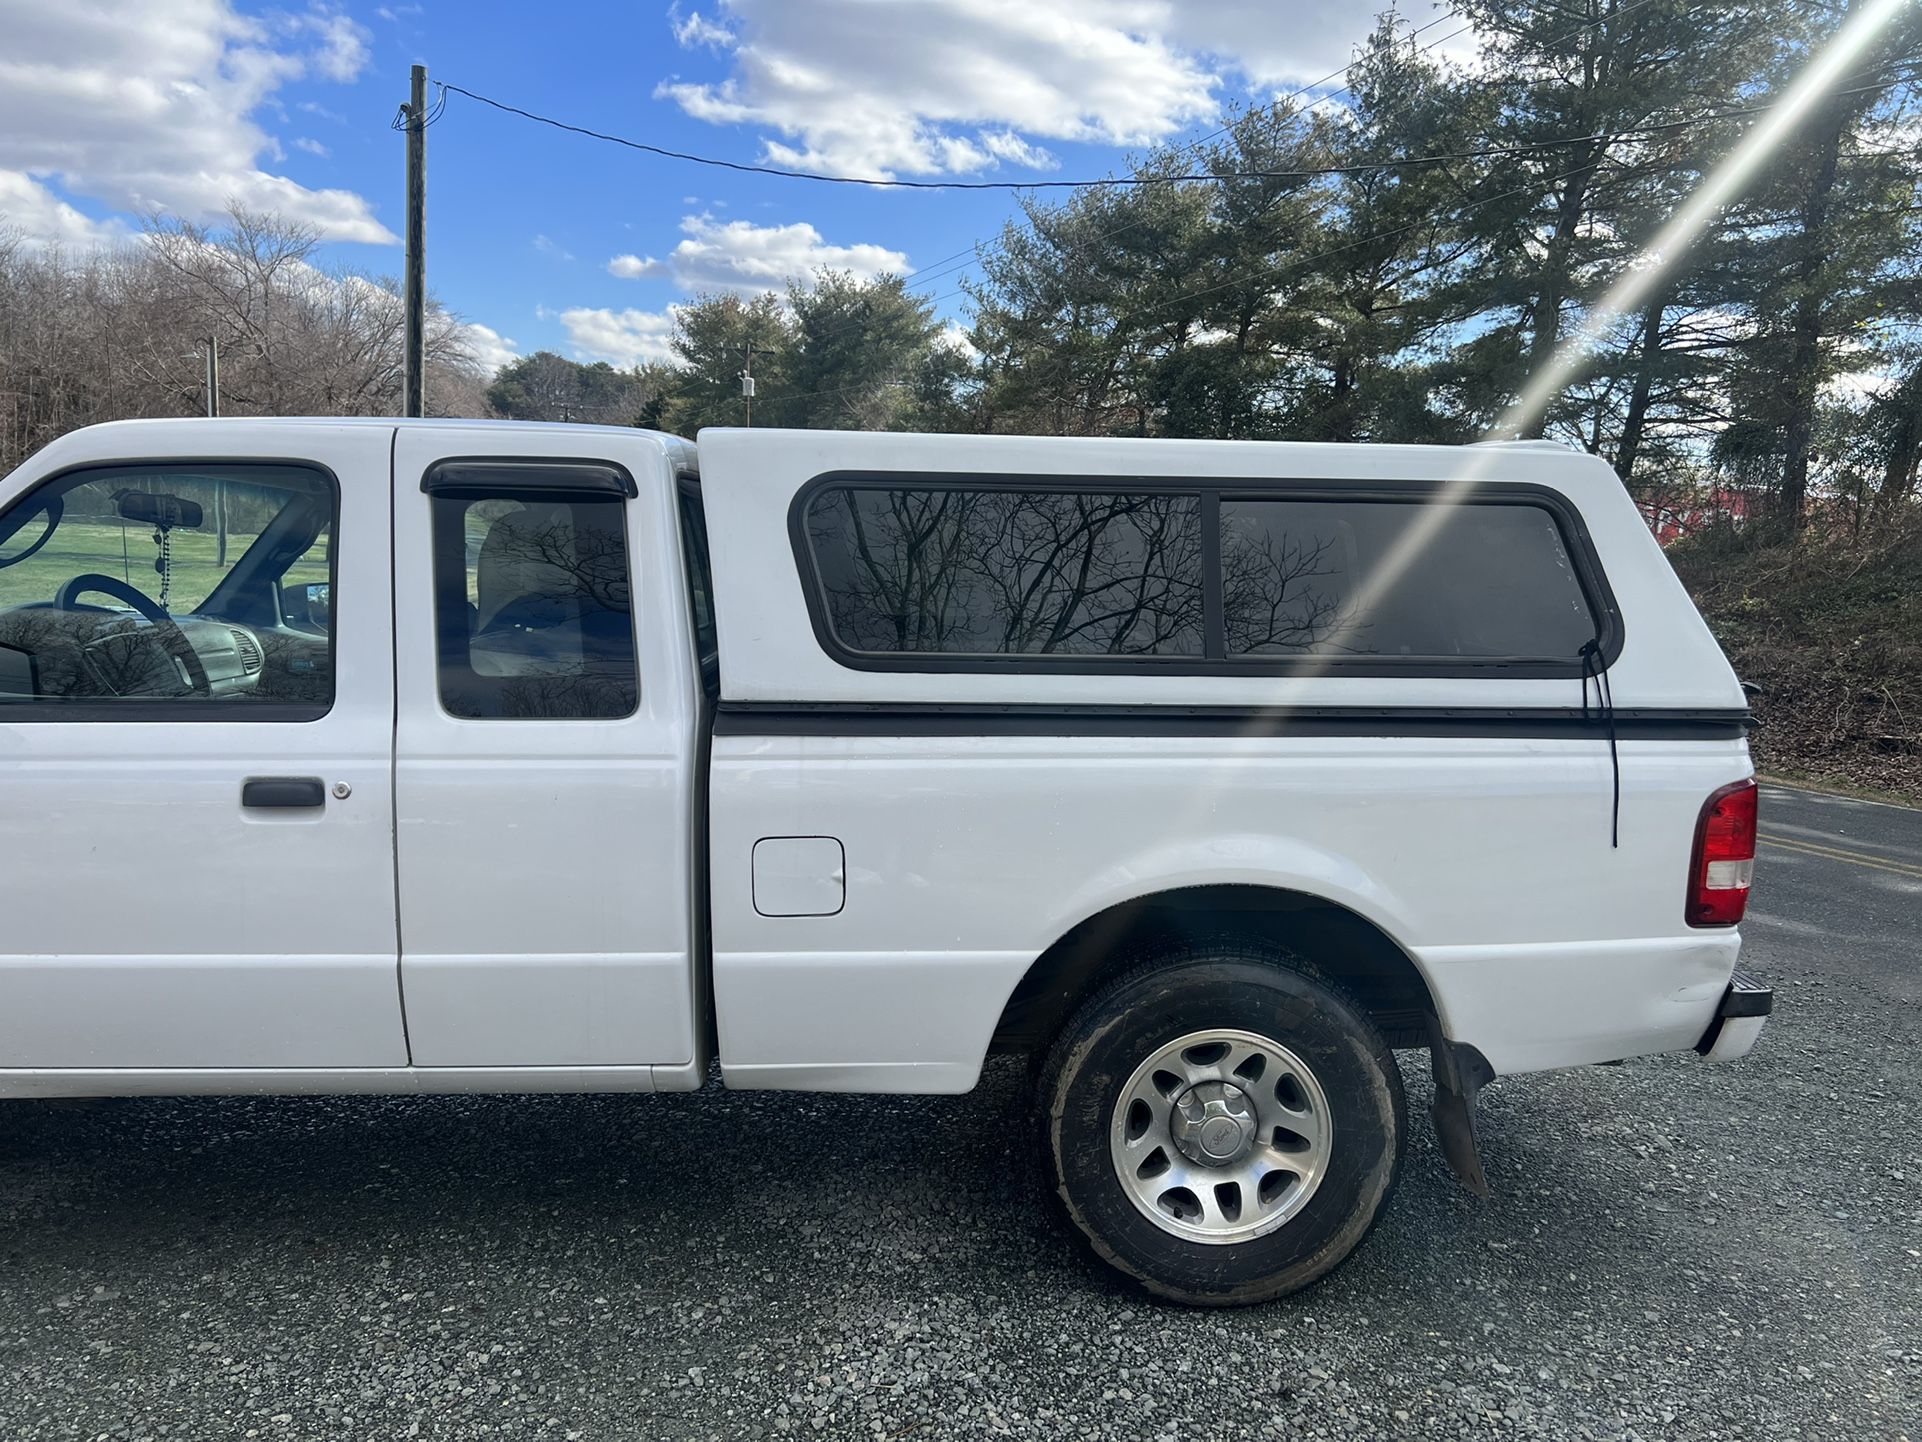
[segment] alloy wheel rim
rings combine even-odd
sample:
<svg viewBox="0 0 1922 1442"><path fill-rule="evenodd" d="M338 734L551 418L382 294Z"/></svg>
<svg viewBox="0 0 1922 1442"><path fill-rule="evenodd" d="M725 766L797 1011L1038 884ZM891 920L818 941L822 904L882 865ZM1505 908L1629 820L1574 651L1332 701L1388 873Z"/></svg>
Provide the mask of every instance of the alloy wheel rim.
<svg viewBox="0 0 1922 1442"><path fill-rule="evenodd" d="M1270 1038L1234 1028L1189 1032L1158 1047L1135 1070L1119 1092L1111 1118L1110 1151L1118 1180L1135 1208L1165 1232L1209 1245L1239 1243L1267 1234L1299 1215L1326 1173L1334 1129L1324 1090L1302 1057Z"/></svg>

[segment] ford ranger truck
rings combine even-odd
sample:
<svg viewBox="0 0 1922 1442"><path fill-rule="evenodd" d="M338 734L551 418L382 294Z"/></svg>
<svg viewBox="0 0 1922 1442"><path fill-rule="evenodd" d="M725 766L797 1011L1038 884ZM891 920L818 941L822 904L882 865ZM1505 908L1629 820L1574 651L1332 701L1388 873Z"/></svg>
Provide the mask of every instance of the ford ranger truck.
<svg viewBox="0 0 1922 1442"><path fill-rule="evenodd" d="M1616 477L1601 460L1536 442L1463 448L714 430L691 442L635 429L453 421L143 420L90 427L48 444L0 487L0 1096L697 1090L716 1073L728 1088L963 1093L997 1050L1034 1058L1038 1143L1066 1216L1103 1259L1158 1294L1194 1304L1257 1302L1313 1283L1355 1249L1391 1195L1409 1127L1396 1049L1428 1051L1444 1154L1468 1186L1485 1189L1472 1117L1490 1078L1688 1049L1722 1061L1753 1046L1772 994L1736 968L1757 807L1743 690Z"/></svg>

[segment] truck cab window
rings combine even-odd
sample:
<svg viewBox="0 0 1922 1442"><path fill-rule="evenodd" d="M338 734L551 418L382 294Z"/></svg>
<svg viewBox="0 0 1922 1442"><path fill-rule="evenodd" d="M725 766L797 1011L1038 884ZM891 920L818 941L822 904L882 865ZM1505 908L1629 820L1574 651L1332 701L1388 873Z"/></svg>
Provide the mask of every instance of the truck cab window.
<svg viewBox="0 0 1922 1442"><path fill-rule="evenodd" d="M638 684L622 501L618 496L575 493L534 484L521 467L496 490L471 485L432 496L440 698L449 714L469 718L607 719L629 715L638 703Z"/></svg>
<svg viewBox="0 0 1922 1442"><path fill-rule="evenodd" d="M0 706L44 708L48 719L124 714L131 703L148 703L152 719L313 719L333 702L331 540L336 504L332 479L315 469L290 465L186 465L156 464L89 468L57 477L15 503L0 522ZM12 719L35 719L36 712L22 710Z"/></svg>

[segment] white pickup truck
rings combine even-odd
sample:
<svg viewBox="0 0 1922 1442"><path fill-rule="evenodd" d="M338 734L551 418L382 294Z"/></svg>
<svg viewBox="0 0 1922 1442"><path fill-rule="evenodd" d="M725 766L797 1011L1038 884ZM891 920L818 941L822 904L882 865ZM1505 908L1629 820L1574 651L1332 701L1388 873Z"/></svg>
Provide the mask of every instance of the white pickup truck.
<svg viewBox="0 0 1922 1442"><path fill-rule="evenodd" d="M1408 1128L1394 1047L1430 1050L1445 1153L1479 1187L1473 1097L1490 1077L1675 1050L1740 1056L1760 1031L1771 993L1735 969L1756 831L1744 692L1621 487L1602 461L1544 445L1429 448L718 430L691 442L638 430L455 422L226 420L117 422L59 439L0 486L0 1095L695 1090L718 1068L729 1087L959 1093L998 1049L1036 1058L1039 1134L1067 1214L1104 1258L1160 1294L1200 1304L1260 1300L1312 1283L1356 1247L1391 1193Z"/></svg>

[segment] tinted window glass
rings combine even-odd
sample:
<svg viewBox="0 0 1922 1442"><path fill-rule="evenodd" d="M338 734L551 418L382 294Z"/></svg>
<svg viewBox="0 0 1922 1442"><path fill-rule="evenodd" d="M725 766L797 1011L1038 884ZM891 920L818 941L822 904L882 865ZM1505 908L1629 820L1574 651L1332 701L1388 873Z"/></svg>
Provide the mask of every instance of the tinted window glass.
<svg viewBox="0 0 1922 1442"><path fill-rule="evenodd" d="M703 658L716 655L719 650L714 616L712 577L704 510L698 494L683 490L680 496L680 504L690 604L698 654Z"/></svg>
<svg viewBox="0 0 1922 1442"><path fill-rule="evenodd" d="M1596 624L1553 515L1543 507L1523 504L1468 504L1434 507L1415 502L1274 499L1221 502L1221 550L1226 647L1229 655L1573 658L1596 633Z"/></svg>
<svg viewBox="0 0 1922 1442"><path fill-rule="evenodd" d="M859 652L1089 656L1201 656L1203 632L1198 496L982 489L861 487L824 489L810 501L805 517L830 625L843 646Z"/></svg>
<svg viewBox="0 0 1922 1442"><path fill-rule="evenodd" d="M336 504L333 484L323 472L295 465L215 466L154 463L89 469L49 482L0 514L0 703L168 703L150 719L218 714L242 717L266 703L282 703L271 715L304 719L326 712L333 699L331 546Z"/></svg>
<svg viewBox="0 0 1922 1442"><path fill-rule="evenodd" d="M461 717L611 718L629 715L637 705L638 687L622 501L617 497L585 497L528 488L489 495L479 486L432 498L439 643L439 692L446 710Z"/></svg>

